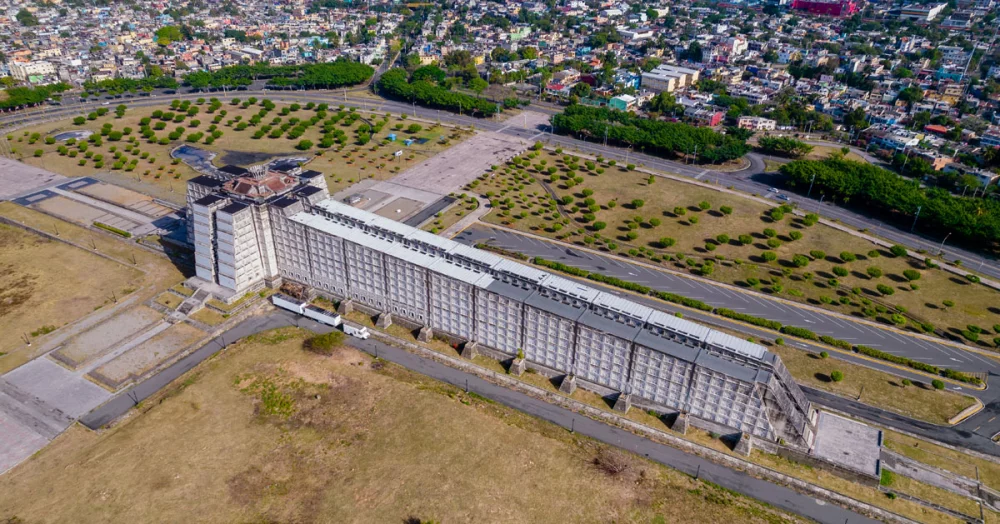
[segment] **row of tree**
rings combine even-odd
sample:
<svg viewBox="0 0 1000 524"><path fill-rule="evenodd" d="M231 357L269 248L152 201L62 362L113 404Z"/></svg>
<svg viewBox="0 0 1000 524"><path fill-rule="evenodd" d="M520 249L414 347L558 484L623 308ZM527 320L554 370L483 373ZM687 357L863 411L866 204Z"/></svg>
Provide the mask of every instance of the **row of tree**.
<svg viewBox="0 0 1000 524"><path fill-rule="evenodd" d="M452 91L440 85L434 80L439 76L425 70L425 74L419 75L415 78L410 78L406 71L400 68L395 68L388 71L380 77L377 86L379 93L385 96L417 103L423 106L459 112L464 112L481 117L493 115L501 109L496 104L480 98Z"/></svg>
<svg viewBox="0 0 1000 524"><path fill-rule="evenodd" d="M84 90L91 93L106 92L113 94L117 94L126 92L151 91L156 88L173 89L177 88L180 84L173 77L163 76L149 76L141 79L119 78L109 79L96 82L92 81L88 81L83 84Z"/></svg>
<svg viewBox="0 0 1000 524"><path fill-rule="evenodd" d="M803 188L813 184L813 191L820 191L853 207L892 217L905 223L912 221L919 207L920 229L932 230L939 234L951 233L968 244L982 247L984 243L993 251L1000 241L1000 202L990 199L961 198L941 188L924 189L917 180L906 179L890 171L865 163L834 158L817 161L797 160L781 166L780 172L787 177L790 185Z"/></svg>
<svg viewBox="0 0 1000 524"><path fill-rule="evenodd" d="M742 139L718 133L711 129L673 122L666 122L639 117L629 113L603 108L576 105L572 105L562 113L552 116L554 132L588 137L601 140L606 138L609 143L642 148L645 152L669 156L686 155L702 162L718 163L739 158L750 152L750 148Z"/></svg>
<svg viewBox="0 0 1000 524"><path fill-rule="evenodd" d="M790 137L781 137L763 136L758 139L758 145L763 153L791 157L800 157L809 154L814 148L810 145Z"/></svg>
<svg viewBox="0 0 1000 524"><path fill-rule="evenodd" d="M50 85L40 86L34 88L26 87L12 87L6 90L6 98L0 101L0 110L16 109L38 105L54 95L70 89L70 86L64 83L59 83Z"/></svg>
<svg viewBox="0 0 1000 524"><path fill-rule="evenodd" d="M272 66L266 64L244 65L225 67L213 72L200 71L185 75L184 84L196 89L248 86L257 79L268 79L270 85L292 86L327 89L359 84L371 78L375 70L367 65L346 60L340 60L330 63Z"/></svg>

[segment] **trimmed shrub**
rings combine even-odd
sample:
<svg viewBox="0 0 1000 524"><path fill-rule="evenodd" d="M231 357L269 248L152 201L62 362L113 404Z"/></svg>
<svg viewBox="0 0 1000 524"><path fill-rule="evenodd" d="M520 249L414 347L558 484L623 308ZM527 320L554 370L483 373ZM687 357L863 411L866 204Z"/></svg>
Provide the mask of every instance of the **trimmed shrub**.
<svg viewBox="0 0 1000 524"><path fill-rule="evenodd" d="M344 344L345 336L344 331L334 330L328 333L311 337L304 342L304 349L322 355L331 355Z"/></svg>
<svg viewBox="0 0 1000 524"><path fill-rule="evenodd" d="M833 382L840 382L844 379L844 375L841 371L837 370L835 370L831 372L830 377Z"/></svg>

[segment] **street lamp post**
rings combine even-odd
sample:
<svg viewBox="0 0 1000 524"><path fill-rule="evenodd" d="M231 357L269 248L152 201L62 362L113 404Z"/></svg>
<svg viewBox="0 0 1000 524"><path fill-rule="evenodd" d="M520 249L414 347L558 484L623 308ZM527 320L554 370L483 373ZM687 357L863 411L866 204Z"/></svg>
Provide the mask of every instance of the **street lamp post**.
<svg viewBox="0 0 1000 524"><path fill-rule="evenodd" d="M913 232L916 224L919 217L920 212L922 208L922 206L918 206L916 210L914 221L912 225L911 226L911 232Z"/></svg>
<svg viewBox="0 0 1000 524"><path fill-rule="evenodd" d="M939 247L939 253L943 253L943 247L947 239L950 237L951 233L950 231L944 238L941 243Z"/></svg>

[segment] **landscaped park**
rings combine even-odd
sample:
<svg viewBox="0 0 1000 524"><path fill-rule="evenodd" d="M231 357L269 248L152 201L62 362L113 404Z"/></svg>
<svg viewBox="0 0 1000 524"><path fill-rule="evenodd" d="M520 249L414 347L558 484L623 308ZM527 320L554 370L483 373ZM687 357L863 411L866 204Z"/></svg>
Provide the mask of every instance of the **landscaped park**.
<svg viewBox="0 0 1000 524"><path fill-rule="evenodd" d="M909 258L901 247L879 248L867 240L823 224L815 214L796 215L790 206L770 204L759 198L749 198L715 185L651 175L611 160L582 158L536 145L535 149L485 174L466 188L490 199L494 210L484 220L492 223L607 252L772 295L920 333L932 333L991 350L1000 347L1000 293L980 283L977 277L964 278L941 270L942 260Z"/></svg>
<svg viewBox="0 0 1000 524"><path fill-rule="evenodd" d="M221 100L214 98L165 101L162 107L145 107L130 109L127 105L105 106L68 120L38 125L7 136L21 161L68 176L92 176L180 204L184 202L184 188L187 180L199 173L170 154L175 148L186 144L215 153L214 165L255 163L282 157L307 157L304 167L325 174L332 194L366 178L387 179L438 153L470 135L471 131L425 122L414 122L405 115L362 113L354 109L314 102L282 104L254 97Z"/></svg>

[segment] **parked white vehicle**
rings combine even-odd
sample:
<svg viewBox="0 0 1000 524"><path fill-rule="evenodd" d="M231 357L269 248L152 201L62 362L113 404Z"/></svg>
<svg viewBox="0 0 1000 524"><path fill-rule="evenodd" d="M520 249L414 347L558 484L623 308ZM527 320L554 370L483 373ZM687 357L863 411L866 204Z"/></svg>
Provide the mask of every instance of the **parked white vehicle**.
<svg viewBox="0 0 1000 524"><path fill-rule="evenodd" d="M361 339L369 339L370 334L367 327L355 327L344 323L343 326L344 332L349 335Z"/></svg>
<svg viewBox="0 0 1000 524"><path fill-rule="evenodd" d="M274 294L272 297L272 303L277 307L291 311L301 315L304 314L307 303L283 294Z"/></svg>
<svg viewBox="0 0 1000 524"><path fill-rule="evenodd" d="M311 305L306 305L302 314L305 316L323 324L334 327L339 326L342 322L340 315L315 306L310 304Z"/></svg>

